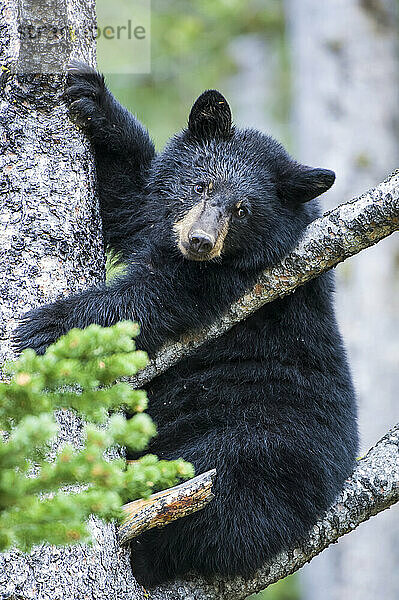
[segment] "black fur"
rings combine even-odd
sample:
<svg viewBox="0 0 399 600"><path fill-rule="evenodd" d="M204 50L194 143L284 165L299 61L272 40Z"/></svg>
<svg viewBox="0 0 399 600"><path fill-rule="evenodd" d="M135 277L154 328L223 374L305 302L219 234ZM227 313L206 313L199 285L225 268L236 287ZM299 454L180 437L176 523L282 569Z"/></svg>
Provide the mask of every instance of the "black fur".
<svg viewBox="0 0 399 600"><path fill-rule="evenodd" d="M189 116L188 127L190 133L200 141L206 139L227 139L231 136L232 118L230 108L225 98L216 90L207 90L197 99L192 108Z"/></svg>
<svg viewBox="0 0 399 600"><path fill-rule="evenodd" d="M216 467L215 498L204 510L147 533L132 543L132 567L138 581L148 586L194 569L204 574L248 575L278 552L297 545L337 495L353 468L357 447L355 395L332 304L333 286L330 273L303 285L291 295L267 305L147 385L150 415L155 419L159 432L148 450L162 458L184 458L194 463L197 474ZM165 342L188 330L207 325L253 285L260 270L279 261L297 243L305 227L319 214L316 202L303 203L328 189L334 180L333 172L305 167L292 160L278 142L256 131L231 128L228 105L222 104L221 127L217 127L217 109L210 111L211 123L205 123L206 111L191 112L190 127L174 137L158 157L145 129L107 91L101 76L76 63L71 70L67 98L73 113L90 138L95 152L105 239L127 265L126 274L108 287L100 286L30 312L17 330L16 341L20 350L29 346L41 352L69 329L95 323L108 326L122 319L136 319L142 324L138 345L152 354ZM187 260L178 247L174 225L198 200L198 181L214 187L201 198L230 223L222 255L209 261ZM243 219L236 211L238 203L246 208ZM205 97L214 100L216 91Z"/></svg>

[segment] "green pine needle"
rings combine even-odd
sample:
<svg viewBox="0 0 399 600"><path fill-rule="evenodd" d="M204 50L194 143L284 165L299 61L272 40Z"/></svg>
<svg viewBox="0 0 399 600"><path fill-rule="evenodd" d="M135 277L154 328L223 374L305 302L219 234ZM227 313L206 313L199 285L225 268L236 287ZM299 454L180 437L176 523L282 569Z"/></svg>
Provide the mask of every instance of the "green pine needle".
<svg viewBox="0 0 399 600"><path fill-rule="evenodd" d="M138 324L122 322L108 328L92 325L83 330L73 329L46 350L44 356L39 356L32 350L25 350L18 360L7 365L7 371L12 377L10 382L0 384L0 431L5 432L0 439L0 552L14 546L27 552L35 545L44 542L56 545L91 542L86 520L93 513L107 522L122 517L121 506L128 501L147 497L155 491L162 490L194 475L193 466L183 460L165 461L149 454L128 465L123 458L107 459L107 451L121 445L135 452L142 452L156 433L156 426L145 412L147 399L144 391L131 389L128 384L117 381L122 377L131 376L148 363L146 354L135 349L134 337L139 333ZM61 409L72 410L81 416L86 424L83 431L84 446L80 449L66 444L52 461L47 458L58 429L53 413ZM122 412L126 412L133 417L127 420Z"/></svg>

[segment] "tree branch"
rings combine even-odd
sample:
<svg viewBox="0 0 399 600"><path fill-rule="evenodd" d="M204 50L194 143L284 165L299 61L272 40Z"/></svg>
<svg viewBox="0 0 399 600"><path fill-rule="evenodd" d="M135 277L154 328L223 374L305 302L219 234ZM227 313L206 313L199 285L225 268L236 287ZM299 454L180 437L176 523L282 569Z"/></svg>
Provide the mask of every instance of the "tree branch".
<svg viewBox="0 0 399 600"><path fill-rule="evenodd" d="M250 594L257 592L280 579L294 572L345 534L353 530L361 523L399 501L399 424L397 424L359 461L352 477L348 480L342 492L333 505L312 529L308 538L299 546L293 550L284 552L277 556L271 564L263 565L248 582L239 577L230 580L220 577L207 581L195 575L154 589L149 597L153 600L243 600ZM165 492L162 501L165 507L168 503L168 496L175 498L174 488Z"/></svg>
<svg viewBox="0 0 399 600"><path fill-rule="evenodd" d="M281 263L262 273L253 289L238 301L234 303L222 318L209 327L200 331L186 334L177 342L166 345L140 373L129 381L136 388L140 387L169 368L183 358L191 354L204 342L217 338L238 322L246 318L265 304L294 291L297 287L327 271L347 258L376 243L399 229L399 169L383 182L359 197L341 205L310 224L297 248L284 258Z"/></svg>
<svg viewBox="0 0 399 600"><path fill-rule="evenodd" d="M179 485L152 495L146 500L142 499L131 502L123 506L125 514L124 522L119 529L118 536L121 544L125 543L143 532L155 527L162 527L174 520L188 515L201 509L213 499L212 484L217 471L214 469L197 476Z"/></svg>

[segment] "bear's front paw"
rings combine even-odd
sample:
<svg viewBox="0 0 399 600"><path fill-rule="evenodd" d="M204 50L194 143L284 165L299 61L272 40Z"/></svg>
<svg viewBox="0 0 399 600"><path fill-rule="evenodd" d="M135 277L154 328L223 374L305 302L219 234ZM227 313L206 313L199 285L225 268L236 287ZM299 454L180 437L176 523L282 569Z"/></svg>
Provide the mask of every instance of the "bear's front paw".
<svg viewBox="0 0 399 600"><path fill-rule="evenodd" d="M32 348L38 354L44 354L48 346L55 342L59 337L67 332L66 321L67 314L62 301L31 310L21 317L21 322L14 332L13 341L14 348L19 353L28 348Z"/></svg>
<svg viewBox="0 0 399 600"><path fill-rule="evenodd" d="M72 119L76 124L90 132L94 128L98 125L103 125L104 116L103 105L103 101L107 92L105 85L103 76L98 73L89 66L82 62L73 59L68 66L67 85L63 96L66 103L69 107L70 115Z"/></svg>

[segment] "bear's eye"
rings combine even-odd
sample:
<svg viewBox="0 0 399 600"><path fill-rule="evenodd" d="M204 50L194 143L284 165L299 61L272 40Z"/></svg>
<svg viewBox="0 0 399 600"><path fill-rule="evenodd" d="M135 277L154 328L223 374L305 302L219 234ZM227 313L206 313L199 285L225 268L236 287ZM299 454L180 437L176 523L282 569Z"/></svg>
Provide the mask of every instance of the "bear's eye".
<svg viewBox="0 0 399 600"><path fill-rule="evenodd" d="M201 194L205 191L206 187L204 183L198 183L193 186L193 188L195 193L197 194Z"/></svg>
<svg viewBox="0 0 399 600"><path fill-rule="evenodd" d="M236 206L234 210L234 216L238 219L242 219L248 216L249 212L247 208L243 206Z"/></svg>

